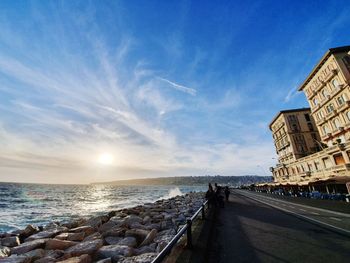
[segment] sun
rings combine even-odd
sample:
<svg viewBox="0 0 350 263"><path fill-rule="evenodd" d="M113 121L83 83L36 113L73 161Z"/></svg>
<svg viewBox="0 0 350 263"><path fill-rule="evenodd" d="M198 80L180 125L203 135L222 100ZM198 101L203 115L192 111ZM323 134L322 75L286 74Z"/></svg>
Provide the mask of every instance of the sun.
<svg viewBox="0 0 350 263"><path fill-rule="evenodd" d="M106 165L111 165L113 163L114 159L113 155L109 153L101 153L98 157L97 161L98 161L99 164Z"/></svg>

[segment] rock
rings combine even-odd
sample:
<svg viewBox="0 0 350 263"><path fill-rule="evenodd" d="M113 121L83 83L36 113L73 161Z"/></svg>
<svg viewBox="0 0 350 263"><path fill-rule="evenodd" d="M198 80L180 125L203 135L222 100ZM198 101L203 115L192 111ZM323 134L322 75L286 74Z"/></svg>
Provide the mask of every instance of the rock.
<svg viewBox="0 0 350 263"><path fill-rule="evenodd" d="M121 259L118 263L151 263L153 260L157 255L156 253L146 253L141 255L130 257Z"/></svg>
<svg viewBox="0 0 350 263"><path fill-rule="evenodd" d="M45 244L46 243L48 239L39 239L27 242L26 242L16 247L11 248L11 254L23 254L35 249L40 248L44 248Z"/></svg>
<svg viewBox="0 0 350 263"><path fill-rule="evenodd" d="M94 233L86 237L83 241L89 241L98 239L102 239L102 235L100 233L96 232L97 233Z"/></svg>
<svg viewBox="0 0 350 263"><path fill-rule="evenodd" d="M130 229L132 230L128 230L125 232L125 236L128 237L128 236L135 237L138 243L140 243L146 238L149 233L149 231L141 229Z"/></svg>
<svg viewBox="0 0 350 263"><path fill-rule="evenodd" d="M32 260L28 257L15 255L11 255L11 256L4 259L1 259L0 262L3 263L30 263L31 261Z"/></svg>
<svg viewBox="0 0 350 263"><path fill-rule="evenodd" d="M55 229L59 227L59 224L56 222L53 222L49 223L50 224L45 225L43 229L46 230L48 230Z"/></svg>
<svg viewBox="0 0 350 263"><path fill-rule="evenodd" d="M50 238L54 237L56 235L60 234L60 233L65 231L68 230L66 227L57 227L59 228L54 228L47 230L39 232L36 234L32 235L25 239L25 241L30 241L39 239Z"/></svg>
<svg viewBox="0 0 350 263"><path fill-rule="evenodd" d="M65 240L72 241L81 241L83 240L85 236L85 232L80 232L76 233L62 233L56 236L55 239Z"/></svg>
<svg viewBox="0 0 350 263"><path fill-rule="evenodd" d="M50 257L44 257L39 259L34 261L34 263L48 263L57 262L58 260L54 258Z"/></svg>
<svg viewBox="0 0 350 263"><path fill-rule="evenodd" d="M105 232L109 230L115 226L116 224L116 223L112 221L109 221L107 222L98 228L98 231L101 233Z"/></svg>
<svg viewBox="0 0 350 263"><path fill-rule="evenodd" d="M44 257L45 253L45 251L46 250L38 248L40 249L36 249L23 254L23 256L25 256L31 259L31 261L33 261L41 258Z"/></svg>
<svg viewBox="0 0 350 263"><path fill-rule="evenodd" d="M158 243L163 242L169 243L174 236L172 235L160 235L162 236L157 236L154 238L154 242Z"/></svg>
<svg viewBox="0 0 350 263"><path fill-rule="evenodd" d="M84 254L83 255L75 257L72 257L65 260L59 261L56 262L69 263L89 263L91 262L91 258L90 255Z"/></svg>
<svg viewBox="0 0 350 263"><path fill-rule="evenodd" d="M146 237L143 241L140 246L145 246L151 244L149 243L153 243L152 242L156 236L158 231L156 229L152 229L151 231Z"/></svg>
<svg viewBox="0 0 350 263"><path fill-rule="evenodd" d="M110 219L106 216L97 216L95 217L94 217L88 220L85 224L86 226L90 226L94 228L94 229L98 229L101 225L108 221Z"/></svg>
<svg viewBox="0 0 350 263"><path fill-rule="evenodd" d="M1 245L3 246L10 247L14 247L19 245L20 244L20 240L19 237L15 236L11 236L13 237L6 237L2 239L1 240Z"/></svg>
<svg viewBox="0 0 350 263"><path fill-rule="evenodd" d="M154 246L142 246L142 247L135 249L134 248L134 253L135 255L139 255L147 253L152 253L156 251L154 250L156 250Z"/></svg>
<svg viewBox="0 0 350 263"><path fill-rule="evenodd" d="M122 237L118 237L110 236L105 238L104 237L105 243L107 243L109 245L115 245L123 239Z"/></svg>
<svg viewBox="0 0 350 263"><path fill-rule="evenodd" d="M117 262L120 258L122 256L132 256L133 252L132 248L128 247L129 246L113 245L107 245L109 246L104 246L99 249L97 253L97 256L100 258L111 258L113 262Z"/></svg>
<svg viewBox="0 0 350 263"><path fill-rule="evenodd" d="M45 257L49 257L57 259L62 257L63 255L64 257L64 251L60 250L47 250L46 249L45 254L46 252Z"/></svg>
<svg viewBox="0 0 350 263"><path fill-rule="evenodd" d="M104 258L106 259L102 259L96 262L97 263L112 263L112 259L110 258Z"/></svg>
<svg viewBox="0 0 350 263"><path fill-rule="evenodd" d="M128 225L130 225L134 223L142 223L143 219L141 217L134 215L130 215L126 217L125 218L125 223Z"/></svg>
<svg viewBox="0 0 350 263"><path fill-rule="evenodd" d="M31 225L27 225L25 229L21 232L20 237L22 238L26 238L30 236L39 232L39 228L36 226Z"/></svg>
<svg viewBox="0 0 350 263"><path fill-rule="evenodd" d="M161 230L165 230L169 229L174 228L174 225L171 219L167 220L165 220L161 222Z"/></svg>
<svg viewBox="0 0 350 263"><path fill-rule="evenodd" d="M46 247L45 245L46 250L64 250L77 244L77 242L64 240L55 239L51 239L46 242Z"/></svg>
<svg viewBox="0 0 350 263"><path fill-rule="evenodd" d="M165 248L168 243L164 241L160 241L162 242L158 243L156 250L157 253L159 253Z"/></svg>
<svg viewBox="0 0 350 263"><path fill-rule="evenodd" d="M120 217L121 216L115 216L111 218L110 218L109 222L113 222L116 226L122 226L126 224L126 220L125 219Z"/></svg>
<svg viewBox="0 0 350 263"><path fill-rule="evenodd" d="M112 236L123 237L125 234L127 230L127 229L123 227L119 227L117 226L103 233L102 232L102 236L106 237L107 236Z"/></svg>
<svg viewBox="0 0 350 263"><path fill-rule="evenodd" d="M75 233L84 232L86 236L90 235L94 233L95 233L95 229L93 227L89 226L82 226L80 227L74 228L69 230L69 232Z"/></svg>
<svg viewBox="0 0 350 263"><path fill-rule="evenodd" d="M144 217L142 222L144 223L142 224L146 224L151 222L151 217L150 216L146 216Z"/></svg>
<svg viewBox="0 0 350 263"><path fill-rule="evenodd" d="M65 252L72 255L73 256L80 256L84 254L92 254L97 251L97 250L103 246L103 241L99 239L95 239L97 240L88 241L84 241L80 243L65 250Z"/></svg>
<svg viewBox="0 0 350 263"><path fill-rule="evenodd" d="M4 246L0 246L0 259L10 256L11 252L10 253L10 248Z"/></svg>
<svg viewBox="0 0 350 263"><path fill-rule="evenodd" d="M137 246L137 242L136 238L132 237L126 237L122 239L116 244L121 245L122 245L130 247L135 247Z"/></svg>

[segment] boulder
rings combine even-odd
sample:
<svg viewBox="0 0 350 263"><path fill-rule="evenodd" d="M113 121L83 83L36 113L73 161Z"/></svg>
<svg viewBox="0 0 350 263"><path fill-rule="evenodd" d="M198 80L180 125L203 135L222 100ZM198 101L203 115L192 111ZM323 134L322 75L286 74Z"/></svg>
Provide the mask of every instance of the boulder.
<svg viewBox="0 0 350 263"><path fill-rule="evenodd" d="M60 250L46 250L45 253L45 257L48 257L58 259L62 257L63 255L64 257L64 251Z"/></svg>
<svg viewBox="0 0 350 263"><path fill-rule="evenodd" d="M98 231L101 233L105 232L109 230L115 226L117 224L113 221L108 221L98 228Z"/></svg>
<svg viewBox="0 0 350 263"><path fill-rule="evenodd" d="M81 227L74 228L69 230L69 232L74 233L84 232L86 236L90 235L94 233L95 233L95 229L93 227L89 226L79 226Z"/></svg>
<svg viewBox="0 0 350 263"><path fill-rule="evenodd" d="M51 263L59 261L55 258L51 257L44 257L42 258L41 258L37 260L34 261L34 263Z"/></svg>
<svg viewBox="0 0 350 263"><path fill-rule="evenodd" d="M61 261L57 261L57 262L68 263L89 263L91 262L91 258L90 255L84 254L83 255L75 257L72 257Z"/></svg>
<svg viewBox="0 0 350 263"><path fill-rule="evenodd" d="M66 227L56 227L58 228L54 228L46 230L39 232L36 234L32 235L25 239L25 241L30 241L34 240L47 238L51 238L59 234L68 230Z"/></svg>
<svg viewBox="0 0 350 263"><path fill-rule="evenodd" d="M109 245L115 245L119 243L123 238L121 237L107 236L109 237L104 238L105 243Z"/></svg>
<svg viewBox="0 0 350 263"><path fill-rule="evenodd" d="M20 233L20 237L24 239L30 236L39 232L40 231L38 227L36 226L31 225L27 225L25 229Z"/></svg>
<svg viewBox="0 0 350 263"><path fill-rule="evenodd" d="M1 263L30 263L31 261L32 260L28 257L15 255L11 255L11 256L4 259L0 259Z"/></svg>
<svg viewBox="0 0 350 263"><path fill-rule="evenodd" d="M55 239L65 240L72 241L82 241L84 239L85 235L85 233L83 232L79 232L77 233L62 233L56 236Z"/></svg>
<svg viewBox="0 0 350 263"><path fill-rule="evenodd" d="M122 259L117 262L119 263L151 263L153 260L157 255L156 253L145 253L147 254L143 254L136 256L125 258Z"/></svg>
<svg viewBox="0 0 350 263"><path fill-rule="evenodd" d="M144 223L142 224L146 224L151 222L151 217L147 215L147 216L144 217L142 222Z"/></svg>
<svg viewBox="0 0 350 263"><path fill-rule="evenodd" d="M45 253L45 250L40 248L38 249L36 249L23 254L23 256L27 257L31 259L31 261L34 261L43 257L44 257Z"/></svg>
<svg viewBox="0 0 350 263"><path fill-rule="evenodd" d="M143 219L141 217L131 214L133 215L130 215L126 217L125 218L125 223L128 225L130 225L134 223L142 223Z"/></svg>
<svg viewBox="0 0 350 263"><path fill-rule="evenodd" d="M156 244L153 245L151 246L152 245L148 246L143 246L139 248L135 249L134 248L134 253L135 255L139 255L147 253L154 253L156 249Z"/></svg>
<svg viewBox="0 0 350 263"><path fill-rule="evenodd" d="M39 239L27 242L26 242L16 247L11 248L11 254L23 254L35 249L40 248L44 248L45 244L46 243L48 239Z"/></svg>
<svg viewBox="0 0 350 263"><path fill-rule="evenodd" d="M154 238L154 242L158 243L163 242L169 243L174 236L172 235L160 235L162 236L157 236Z"/></svg>
<svg viewBox="0 0 350 263"><path fill-rule="evenodd" d="M112 259L110 258L107 258L99 260L95 263L112 263Z"/></svg>
<svg viewBox="0 0 350 263"><path fill-rule="evenodd" d="M151 244L149 243L153 243L152 242L156 236L158 231L156 229L152 229L151 231L146 237L143 241L140 246L145 246Z"/></svg>
<svg viewBox="0 0 350 263"><path fill-rule="evenodd" d="M64 250L77 244L77 242L64 240L56 239L51 239L47 241L46 244L45 248L48 250Z"/></svg>
<svg viewBox="0 0 350 263"><path fill-rule="evenodd" d="M116 244L130 247L135 247L137 246L137 242L136 238L132 237L126 237L122 239Z"/></svg>
<svg viewBox="0 0 350 263"><path fill-rule="evenodd" d="M10 247L14 247L19 245L20 244L20 240L19 237L15 236L10 236L12 237L6 237L1 239L1 245L3 246Z"/></svg>
<svg viewBox="0 0 350 263"><path fill-rule="evenodd" d="M102 235L100 233L96 232L97 233L94 233L86 237L83 241L89 241L98 239L102 239Z"/></svg>
<svg viewBox="0 0 350 263"><path fill-rule="evenodd" d="M127 230L125 233L125 237L129 237L130 236L136 238L137 242L140 243L146 238L149 233L149 231L141 229L130 229L132 230Z"/></svg>
<svg viewBox="0 0 350 263"><path fill-rule="evenodd" d="M95 216L97 217L90 218L85 224L86 226L90 226L94 228L94 229L98 229L101 225L108 221L110 219L106 216Z"/></svg>
<svg viewBox="0 0 350 263"><path fill-rule="evenodd" d="M107 236L113 236L122 237L124 236L126 231L127 231L127 229L123 227L116 226L109 230L103 233L102 232L102 236L106 237Z"/></svg>
<svg viewBox="0 0 350 263"><path fill-rule="evenodd" d="M97 250L103 246L103 241L100 239L95 239L97 240L88 241L84 241L80 243L65 250L66 253L71 255L74 256L80 256L84 254L92 254L97 251Z"/></svg>
<svg viewBox="0 0 350 263"><path fill-rule="evenodd" d="M0 259L5 258L9 256L10 256L11 253L10 248L4 246L0 246Z"/></svg>
<svg viewBox="0 0 350 263"><path fill-rule="evenodd" d="M107 245L109 246L104 246L99 249L97 253L97 256L102 259L105 258L111 258L113 262L118 262L118 261L121 257L122 256L126 257L134 255L133 254L133 249L127 246L115 245Z"/></svg>

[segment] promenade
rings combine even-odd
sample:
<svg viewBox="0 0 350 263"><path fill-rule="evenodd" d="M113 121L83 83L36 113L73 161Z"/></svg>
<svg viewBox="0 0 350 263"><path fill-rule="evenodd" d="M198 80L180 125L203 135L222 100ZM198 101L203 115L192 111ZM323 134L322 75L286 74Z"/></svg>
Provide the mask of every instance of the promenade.
<svg viewBox="0 0 350 263"><path fill-rule="evenodd" d="M274 207L267 203L267 200L257 200L261 195L245 191L235 190L231 195L228 203L226 203L225 208L220 209L213 223L211 234L205 253L204 262L213 263L246 262L349 262L350 254L350 238L346 234L342 235L324 227L304 219L278 209L279 204L275 201ZM335 218L340 218L341 221L333 220L338 223L344 221L344 227L346 230L348 218L346 216L342 218L340 212ZM308 208L304 206L303 210L308 213ZM193 256L190 262L197 262ZM281 208L287 205L284 203L280 203ZM341 228L343 225L337 225Z"/></svg>

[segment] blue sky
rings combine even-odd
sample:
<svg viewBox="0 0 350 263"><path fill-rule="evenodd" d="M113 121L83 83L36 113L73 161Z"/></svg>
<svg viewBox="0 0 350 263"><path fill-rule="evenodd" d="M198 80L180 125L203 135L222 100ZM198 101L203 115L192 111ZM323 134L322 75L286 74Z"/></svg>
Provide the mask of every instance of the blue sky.
<svg viewBox="0 0 350 263"><path fill-rule="evenodd" d="M274 164L275 153L268 124L279 110L308 106L305 96L295 90L328 48L350 44L350 3L346 1L265 1L0 1L0 181L40 182L45 183L82 183L144 177L219 174L224 175L269 174L268 167ZM113 161L107 165L99 162L101 155L109 155Z"/></svg>

